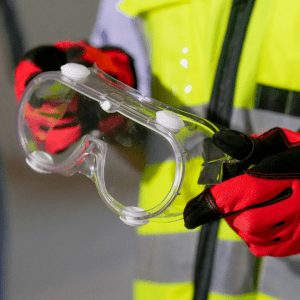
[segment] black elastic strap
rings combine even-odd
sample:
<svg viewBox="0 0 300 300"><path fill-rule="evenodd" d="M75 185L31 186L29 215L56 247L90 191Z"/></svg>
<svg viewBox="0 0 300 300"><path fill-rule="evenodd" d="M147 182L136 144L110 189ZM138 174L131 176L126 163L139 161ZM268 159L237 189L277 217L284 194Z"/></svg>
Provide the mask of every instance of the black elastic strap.
<svg viewBox="0 0 300 300"><path fill-rule="evenodd" d="M208 114L207 118L211 121L224 126L229 127L232 112L233 100L235 88L236 77L241 54L244 40L246 35L247 28L254 5L255 0L233 0L232 7L229 19L228 25L221 52L216 73L208 110Z"/></svg>
<svg viewBox="0 0 300 300"><path fill-rule="evenodd" d="M243 44L251 14L253 9L255 0L233 0L232 6L227 29L219 61L208 110L208 114L207 119L214 123L218 124L229 128L232 111L234 91L237 71ZM218 220L202 225L200 233L196 257L194 281L195 287L194 296L193 300L207 300L208 296L212 273L213 264L217 235L219 224Z"/></svg>
<svg viewBox="0 0 300 300"><path fill-rule="evenodd" d="M201 230L199 234L199 239L197 248L196 263L195 271L194 276L194 300L206 300L208 295L211 278L214 255L216 243L216 238L219 226L219 219L206 224L202 225Z"/></svg>

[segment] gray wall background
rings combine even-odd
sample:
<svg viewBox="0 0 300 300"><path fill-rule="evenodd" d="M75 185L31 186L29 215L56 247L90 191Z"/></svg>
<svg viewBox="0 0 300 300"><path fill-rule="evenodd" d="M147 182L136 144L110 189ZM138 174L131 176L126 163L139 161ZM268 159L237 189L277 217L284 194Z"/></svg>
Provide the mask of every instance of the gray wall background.
<svg viewBox="0 0 300 300"><path fill-rule="evenodd" d="M4 158L5 172L5 200L7 223L5 290L7 300L64 300L131 299L131 281L134 271L133 265L135 233L134 229L125 225L102 203L92 182L83 176L64 177L57 175L40 175L31 170L26 164L16 138L15 119L17 107L14 97L10 58L7 45L7 37L3 29L3 20L0 13L0 89L1 93L0 110L1 129L0 134L0 147ZM87 39L91 32L98 8L98 0L83 1L79 0L13 0L25 39L26 50L41 44L51 44L54 40L67 39Z"/></svg>

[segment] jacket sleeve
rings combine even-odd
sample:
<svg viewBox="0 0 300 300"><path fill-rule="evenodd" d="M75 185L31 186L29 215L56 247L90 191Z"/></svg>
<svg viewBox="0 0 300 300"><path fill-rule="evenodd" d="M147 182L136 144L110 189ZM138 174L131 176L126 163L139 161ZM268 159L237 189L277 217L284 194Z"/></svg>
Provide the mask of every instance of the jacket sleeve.
<svg viewBox="0 0 300 300"><path fill-rule="evenodd" d="M138 90L142 93L150 96L150 78L149 57L148 52L149 46L144 35L142 20L138 18L130 18L122 14L118 9L117 3L120 1L114 0L101 0L100 2L96 21L89 40L90 44L96 47L110 46L119 47L131 55L134 60L138 82Z"/></svg>

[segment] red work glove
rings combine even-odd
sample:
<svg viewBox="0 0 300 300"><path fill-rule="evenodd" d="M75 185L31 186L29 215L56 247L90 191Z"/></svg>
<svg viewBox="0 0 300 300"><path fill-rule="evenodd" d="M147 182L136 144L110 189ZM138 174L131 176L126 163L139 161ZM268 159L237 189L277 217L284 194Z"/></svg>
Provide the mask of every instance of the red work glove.
<svg viewBox="0 0 300 300"><path fill-rule="evenodd" d="M247 244L251 252L257 256L287 256L300 253L300 134L285 129L275 128L254 138L234 131L228 130L217 132L213 137L213 143L230 156L241 161L224 165L224 176L230 179L207 189L188 203L184 212L185 227L192 229L207 222L224 217L227 222Z"/></svg>
<svg viewBox="0 0 300 300"><path fill-rule="evenodd" d="M91 46L85 42L60 41L51 46L42 46L35 48L27 53L22 59L16 68L15 77L15 91L17 100L19 101L28 83L36 76L42 72L59 70L62 65L71 62L81 63L88 67L96 63L99 68L122 82L132 87L136 87L137 84L132 59L123 51L117 48L107 47L99 49ZM46 115L50 115L54 108L40 103L36 103L36 107L32 107L32 115L27 120L32 133L36 139L45 138L44 148L47 152L54 154L65 149L78 139L89 129L95 129L98 127L91 128L91 124L97 116L91 117L91 114L88 115L81 111L80 104L78 99L73 99L64 116L55 126L48 135L45 129L48 128L51 121ZM102 124L97 125L105 131L112 130L124 121L120 116L115 116L110 114ZM38 107L39 113L33 113Z"/></svg>

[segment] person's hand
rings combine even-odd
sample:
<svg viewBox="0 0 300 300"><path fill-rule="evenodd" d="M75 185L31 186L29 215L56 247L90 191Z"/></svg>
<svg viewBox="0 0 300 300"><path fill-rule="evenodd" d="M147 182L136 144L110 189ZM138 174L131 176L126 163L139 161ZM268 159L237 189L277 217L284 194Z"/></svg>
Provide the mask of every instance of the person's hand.
<svg viewBox="0 0 300 300"><path fill-rule="evenodd" d="M70 62L74 62L82 64L89 67L96 63L101 70L122 82L132 87L136 87L137 83L134 70L133 62L129 55L117 48L107 47L99 49L91 46L85 42L60 41L51 46L43 46L37 47L30 51L22 58L15 71L15 90L17 101L19 101L28 83L39 74L46 71L58 71L62 65ZM52 122L51 117L55 112L55 107L48 105L37 103L34 107L28 108L28 114L33 111L27 121L33 135L37 139L44 139L44 146L46 151L53 154L64 150L77 140L84 134L85 128L90 128L89 124L93 121L90 115L86 117L81 109L80 104L77 97L69 104L65 114L48 134L46 130ZM111 130L123 122L119 116L110 115L113 119L106 124L97 124L104 130Z"/></svg>
<svg viewBox="0 0 300 300"><path fill-rule="evenodd" d="M227 130L217 132L213 137L213 143L230 156L240 161L224 165L224 169L225 181L209 188L187 203L184 213L185 226L190 230L207 222L224 217L227 222L247 244L251 252L257 256L287 256L300 253L300 133L296 133L286 129L275 128L256 137L247 136L235 131Z"/></svg>

